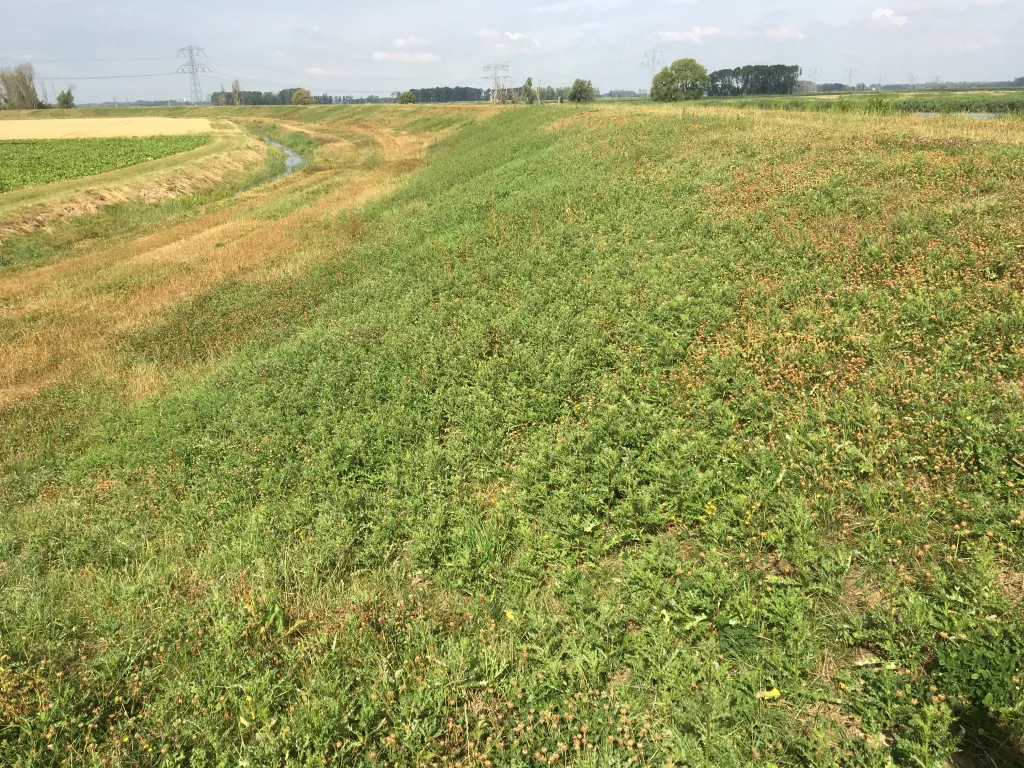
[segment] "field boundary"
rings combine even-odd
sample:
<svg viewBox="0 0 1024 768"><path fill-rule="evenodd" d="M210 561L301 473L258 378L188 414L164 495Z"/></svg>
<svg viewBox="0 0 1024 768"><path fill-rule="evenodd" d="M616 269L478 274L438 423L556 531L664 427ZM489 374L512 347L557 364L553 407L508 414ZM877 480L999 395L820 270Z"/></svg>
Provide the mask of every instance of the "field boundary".
<svg viewBox="0 0 1024 768"><path fill-rule="evenodd" d="M242 172L260 162L269 150L264 144L229 121L216 121L211 125L210 141L204 146L158 159L95 175L14 190L0 196L0 241L14 234L26 233L48 226L54 222L94 212L104 206L130 200L160 201L206 189L221 183L226 176Z"/></svg>

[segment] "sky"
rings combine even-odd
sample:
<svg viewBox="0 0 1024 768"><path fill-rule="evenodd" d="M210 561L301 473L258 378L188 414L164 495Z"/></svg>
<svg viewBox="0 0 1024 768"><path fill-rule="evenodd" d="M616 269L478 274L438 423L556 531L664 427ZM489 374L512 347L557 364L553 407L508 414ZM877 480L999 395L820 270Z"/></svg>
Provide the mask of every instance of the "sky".
<svg viewBox="0 0 1024 768"><path fill-rule="evenodd" d="M239 77L245 90L275 90L298 86L320 93L361 95L443 85L485 86L483 66L491 62L507 63L510 80L517 85L530 76L544 85L565 85L582 76L602 90L644 88L652 76L644 61L694 57L711 71L751 64L798 64L807 79L829 82L886 83L1013 79L1024 75L1024 0L528 0L500 3L487 0L294 0L287 2L264 0L178 0L158 3L147 0L0 0L0 66L31 61L52 94L73 83L78 103L143 99L188 99L189 80L177 73L176 51L189 44L204 47L210 72L201 76L205 94Z"/></svg>

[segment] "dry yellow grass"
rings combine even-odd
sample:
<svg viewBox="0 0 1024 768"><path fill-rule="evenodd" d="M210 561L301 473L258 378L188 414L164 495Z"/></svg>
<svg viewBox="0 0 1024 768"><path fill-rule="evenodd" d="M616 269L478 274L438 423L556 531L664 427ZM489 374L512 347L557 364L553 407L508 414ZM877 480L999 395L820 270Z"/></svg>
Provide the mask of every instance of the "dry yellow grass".
<svg viewBox="0 0 1024 768"><path fill-rule="evenodd" d="M122 117L116 118L63 119L39 120L10 120L0 121L0 140L137 137L208 134L212 128L209 120L197 118L182 119L158 117Z"/></svg>

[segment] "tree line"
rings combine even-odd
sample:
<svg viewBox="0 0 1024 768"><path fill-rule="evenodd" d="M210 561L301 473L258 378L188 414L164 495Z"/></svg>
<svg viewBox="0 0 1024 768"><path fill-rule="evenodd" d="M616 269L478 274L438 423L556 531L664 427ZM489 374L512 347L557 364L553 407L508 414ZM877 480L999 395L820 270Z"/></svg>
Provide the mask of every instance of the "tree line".
<svg viewBox="0 0 1024 768"><path fill-rule="evenodd" d="M778 65L750 65L732 69L723 69L710 73L706 92L709 97L717 97L790 94L796 91L802 72L800 66L776 64Z"/></svg>
<svg viewBox="0 0 1024 768"><path fill-rule="evenodd" d="M490 101L490 89L462 86L456 87L440 87L416 89L410 89L408 92L413 94L417 103L436 103L467 102Z"/></svg>
<svg viewBox="0 0 1024 768"><path fill-rule="evenodd" d="M46 89L43 85L44 98L40 99L36 86L36 78L34 69L31 64L26 63L15 67L5 68L0 68L0 109L12 109L27 110L52 108L45 98ZM74 108L73 86L69 86L57 96L57 108Z"/></svg>

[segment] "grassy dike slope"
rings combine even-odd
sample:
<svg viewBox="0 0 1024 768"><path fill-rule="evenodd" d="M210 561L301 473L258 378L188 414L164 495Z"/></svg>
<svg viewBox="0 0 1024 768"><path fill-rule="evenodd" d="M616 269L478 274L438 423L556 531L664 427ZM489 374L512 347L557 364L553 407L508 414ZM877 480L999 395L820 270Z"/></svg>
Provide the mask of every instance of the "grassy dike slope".
<svg viewBox="0 0 1024 768"><path fill-rule="evenodd" d="M623 765L937 765L956 752L983 753L1010 766L1020 756L1024 498L1024 300L1024 128L1014 124L620 106L581 112L553 107L510 110L448 137L399 192L361 212L367 235L341 264L338 285L304 327L271 348L246 347L201 383L148 401L97 427L73 461L45 463L9 482L41 491L0 509L0 763L22 765Z"/></svg>

